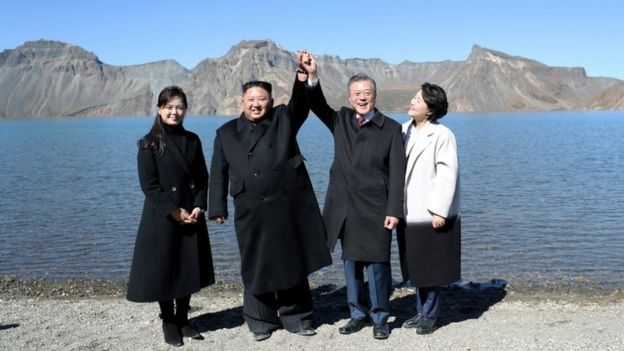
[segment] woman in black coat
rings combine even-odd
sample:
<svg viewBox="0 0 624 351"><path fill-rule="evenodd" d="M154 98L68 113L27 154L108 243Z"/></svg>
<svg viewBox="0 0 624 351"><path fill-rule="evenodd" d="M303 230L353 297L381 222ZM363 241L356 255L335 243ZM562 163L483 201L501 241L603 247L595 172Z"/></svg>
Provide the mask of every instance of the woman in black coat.
<svg viewBox="0 0 624 351"><path fill-rule="evenodd" d="M210 245L204 212L207 206L208 174L200 140L197 135L184 129L182 125L187 107L187 99L182 89L172 85L162 90L158 98L158 112L150 132L139 141L138 166L140 186L145 195L144 205L137 236L128 286L127 299L134 302L159 302L165 342L175 346L182 346L182 336L201 339L201 335L190 326L188 319L190 295L215 282Z"/></svg>

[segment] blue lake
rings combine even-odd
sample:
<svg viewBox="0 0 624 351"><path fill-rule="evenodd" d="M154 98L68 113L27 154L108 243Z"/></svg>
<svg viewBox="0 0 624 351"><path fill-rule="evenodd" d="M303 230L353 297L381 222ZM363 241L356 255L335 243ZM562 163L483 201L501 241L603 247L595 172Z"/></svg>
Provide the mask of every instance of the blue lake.
<svg viewBox="0 0 624 351"><path fill-rule="evenodd" d="M464 280L479 281L502 278L511 284L556 284L572 286L596 285L609 289L624 287L624 113L620 112L557 112L470 114L451 114L440 121L455 131L459 146L462 189L463 240L462 275ZM127 279L143 198L138 184L136 166L136 142L151 126L154 117L107 118L0 121L0 273L19 278L98 278L120 280ZM321 207L327 188L329 167L333 158L333 140L325 128L313 115L300 131L299 140ZM218 281L240 282L238 253L232 221L224 225L208 224ZM228 117L190 117L185 122L186 128L200 134L209 165L215 131ZM340 252L335 252L333 265L313 275L312 280L321 283L343 284ZM396 248L393 254L393 276L399 280ZM400 122L407 120L406 114L390 115Z"/></svg>

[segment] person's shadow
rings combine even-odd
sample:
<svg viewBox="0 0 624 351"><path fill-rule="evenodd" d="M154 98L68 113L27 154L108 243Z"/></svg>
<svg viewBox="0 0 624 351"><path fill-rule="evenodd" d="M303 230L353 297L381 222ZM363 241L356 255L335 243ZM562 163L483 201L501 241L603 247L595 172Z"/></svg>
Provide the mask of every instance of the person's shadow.
<svg viewBox="0 0 624 351"><path fill-rule="evenodd" d="M341 320L350 318L350 312L347 304L346 291L346 287L337 288L337 286L332 284L328 284L312 289L312 293L315 310L315 321L317 325L329 324L333 324Z"/></svg>
<svg viewBox="0 0 624 351"><path fill-rule="evenodd" d="M442 288L441 297L441 309L439 321L439 326L442 327L452 323L460 322L471 319L477 319L491 307L502 300L506 295L505 288L508 282L498 279L493 279L486 282L481 282L455 283ZM392 310L391 314L397 317L390 325L391 328L400 328L404 321L412 317L416 314L416 299L415 290L407 295L391 300L390 305Z"/></svg>
<svg viewBox="0 0 624 351"><path fill-rule="evenodd" d="M238 327L244 324L242 306L235 307L212 313L206 313L190 319L190 321L195 328L200 332L207 332L227 328L225 329L230 329Z"/></svg>
<svg viewBox="0 0 624 351"><path fill-rule="evenodd" d="M335 285L324 285L311 290L313 300L315 315L315 325L332 324L338 321L349 317L349 310L346 301L346 288L344 287L337 289ZM242 305L215 312L207 313L191 318L190 321L199 332L206 332L213 331L225 328L229 329L238 327L244 324Z"/></svg>
<svg viewBox="0 0 624 351"><path fill-rule="evenodd" d="M0 324L0 331L10 329L16 328L20 326L21 325L17 323L14 323L10 324L5 324L7 325Z"/></svg>
<svg viewBox="0 0 624 351"><path fill-rule="evenodd" d="M478 283L471 282L454 284L442 288L441 299L441 312L439 322L440 327L453 323L478 318L492 306L501 301L506 295L505 287L507 281L494 279L488 282ZM339 321L350 318L350 314L346 298L346 287L337 288L334 284L328 284L311 289L315 312L315 324L318 326L326 324L332 325ZM220 311L200 315L191 319L192 324L201 332L213 331L225 328L229 329L238 327L244 324L242 305ZM391 315L395 317L394 321L389 324L392 329L401 327L404 321L415 315L415 303L416 299L414 291L405 289L405 293L399 292L400 297L395 298L390 301Z"/></svg>

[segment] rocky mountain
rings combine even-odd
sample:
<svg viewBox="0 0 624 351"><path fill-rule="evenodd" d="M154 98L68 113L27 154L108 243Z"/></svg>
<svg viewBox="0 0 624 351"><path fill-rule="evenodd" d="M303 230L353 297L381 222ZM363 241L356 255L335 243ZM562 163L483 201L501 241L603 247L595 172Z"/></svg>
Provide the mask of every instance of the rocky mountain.
<svg viewBox="0 0 624 351"><path fill-rule="evenodd" d="M240 113L240 85L247 80L260 79L272 82L274 86L274 97L277 103L287 102L294 77L296 53L285 50L270 40L243 41L234 46L222 57L205 59L190 71L172 59L131 66L113 66L101 62L96 55L79 47L60 42L39 40L0 53L0 117L96 116L105 115L149 115L155 113L156 96L163 87L174 84L182 86L188 94L191 114L202 115L234 115ZM468 112L541 110L602 109L624 109L624 81L601 77L587 77L584 68L550 67L533 60L475 46L466 61L454 61L390 64L378 59L342 59L336 56L319 56L319 72L329 104L337 107L346 104L346 82L353 74L364 72L376 79L378 87L378 106L384 112L405 112L411 98L425 81L441 85L447 90L452 111Z"/></svg>
<svg viewBox="0 0 624 351"><path fill-rule="evenodd" d="M14 50L6 50L0 53L0 116L18 117L23 116L35 117L50 116L145 114L150 111L149 106L153 94L146 82L126 77L124 68L104 64L93 54L73 45L48 41L27 42Z"/></svg>
<svg viewBox="0 0 624 351"><path fill-rule="evenodd" d="M589 109L602 110L614 109L617 110L624 110L624 82L619 82L591 97L587 106Z"/></svg>

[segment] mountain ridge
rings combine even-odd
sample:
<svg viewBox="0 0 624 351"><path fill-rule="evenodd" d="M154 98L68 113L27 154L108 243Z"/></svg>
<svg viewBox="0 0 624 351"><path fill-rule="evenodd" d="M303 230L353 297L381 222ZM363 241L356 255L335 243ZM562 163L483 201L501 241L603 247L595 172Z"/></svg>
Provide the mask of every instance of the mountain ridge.
<svg viewBox="0 0 624 351"><path fill-rule="evenodd" d="M47 117L70 116L137 115L154 115L157 94L167 85L178 85L184 88L189 98L189 113L196 115L236 115L240 113L240 85L247 80L258 79L270 81L274 86L275 103L287 103L294 78L296 53L286 50L272 40L244 40L233 46L221 57L203 59L193 69L188 69L175 60L169 59L128 66L117 66L104 63L94 53L72 44L49 40L37 40L0 52L0 117ZM406 60L398 64L390 64L378 58L342 58L336 55L318 55L319 74L328 103L336 108L347 103L346 84L351 75L362 72L374 78L378 87L378 108L385 112L405 112L411 98L425 81L443 86L449 95L450 112L486 112L572 110L624 110L622 94L624 81L607 77L588 77L584 68L548 66L537 61L474 45L465 61L414 62Z"/></svg>

